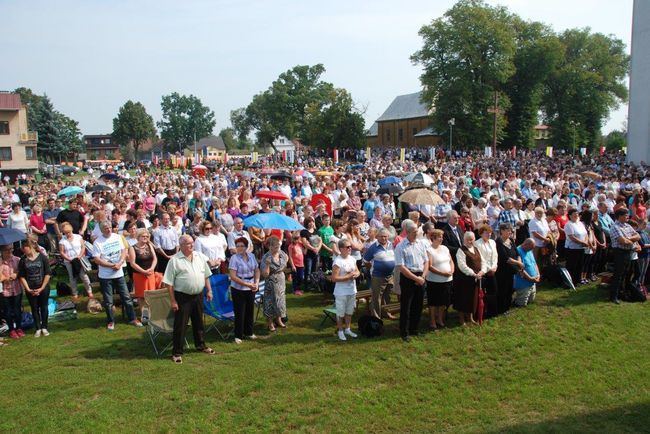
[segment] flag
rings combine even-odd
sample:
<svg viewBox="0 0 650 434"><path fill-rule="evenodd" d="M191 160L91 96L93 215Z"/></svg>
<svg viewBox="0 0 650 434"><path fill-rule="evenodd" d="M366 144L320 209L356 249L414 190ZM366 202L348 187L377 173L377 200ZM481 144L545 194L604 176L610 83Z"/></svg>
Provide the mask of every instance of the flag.
<svg viewBox="0 0 650 434"><path fill-rule="evenodd" d="M601 146L599 150L599 153L602 157L605 153L605 146Z"/></svg>
<svg viewBox="0 0 650 434"><path fill-rule="evenodd" d="M485 156L489 158L490 157L492 157L492 148L490 146L486 146L484 149Z"/></svg>
<svg viewBox="0 0 650 434"><path fill-rule="evenodd" d="M546 156L550 158L554 157L553 156L553 147L551 146L547 146L546 149Z"/></svg>
<svg viewBox="0 0 650 434"><path fill-rule="evenodd" d="M400 160L403 164L405 161L405 148L400 148Z"/></svg>
<svg viewBox="0 0 650 434"><path fill-rule="evenodd" d="M338 151L338 149L334 148L333 153L333 159L335 164L337 164L339 160Z"/></svg>
<svg viewBox="0 0 650 434"><path fill-rule="evenodd" d="M587 152L587 149L585 147L581 147L580 149L580 153L582 156L586 156Z"/></svg>
<svg viewBox="0 0 650 434"><path fill-rule="evenodd" d="M371 149L368 145L368 147L366 147L366 160L370 160L371 156Z"/></svg>
<svg viewBox="0 0 650 434"><path fill-rule="evenodd" d="M226 151L224 154L224 164L227 164L228 160L228 155Z"/></svg>
<svg viewBox="0 0 650 434"><path fill-rule="evenodd" d="M253 163L257 163L258 159L258 152L254 151L253 153L252 151L252 161Z"/></svg>
<svg viewBox="0 0 650 434"><path fill-rule="evenodd" d="M513 146L511 150L511 155L513 159L516 158L517 148L516 146Z"/></svg>
<svg viewBox="0 0 650 434"><path fill-rule="evenodd" d="M282 152L282 161L287 161L287 152L288 151L284 150Z"/></svg>
<svg viewBox="0 0 650 434"><path fill-rule="evenodd" d="M622 150L625 155L627 155L627 147L622 147Z"/></svg>

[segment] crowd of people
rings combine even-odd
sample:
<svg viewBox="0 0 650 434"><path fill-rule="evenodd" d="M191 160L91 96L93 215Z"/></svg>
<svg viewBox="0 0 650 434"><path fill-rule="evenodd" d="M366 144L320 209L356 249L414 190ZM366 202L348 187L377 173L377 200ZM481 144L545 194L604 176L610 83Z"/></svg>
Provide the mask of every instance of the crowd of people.
<svg viewBox="0 0 650 434"><path fill-rule="evenodd" d="M25 336L21 326L22 294L29 300L38 337L49 335L47 314L52 258L63 261L75 302L80 299L78 283L82 284L86 297L94 298L89 276L96 267L108 330L116 328L112 308L114 291L120 294L129 323L139 328L147 319L143 301L145 291L167 286L176 316L173 356L177 363L181 361L185 328L191 318L196 348L212 355L203 338L202 296L212 274L228 274L234 309L235 343L254 338L254 296L263 280L265 288L263 312L269 332L286 327L287 310L285 295L288 279L296 297L308 290L322 287L323 278L332 283L337 315L337 335L340 340L358 337L351 327L359 284L370 288L369 313L376 318L394 318L386 307L395 293L399 298L400 335L406 342L419 333L420 318L426 302L431 330L446 327L452 306L462 326L508 312L513 305L523 307L535 300L537 284L565 264L575 287L597 280L601 272L610 269L609 300L617 305L631 284L644 291L650 256L650 237L647 230L650 173L644 166L626 165L621 154L573 157L564 153L550 158L535 152L489 157L476 153L448 154L409 150L403 162L395 151L383 150L367 161L363 152L342 153L358 160L343 165L322 154L299 154L292 164L272 158L261 163L241 162L242 167L219 166L212 172L174 171L143 167L119 177L78 176L72 181L19 179L0 188L0 223L25 234L27 241L2 247L1 280L4 319L11 339ZM294 231L246 227L246 217L261 213L279 213L298 221L305 229ZM436 205L399 202L399 192L411 188L429 188L441 197ZM410 183L403 180L408 173L424 173L426 182ZM69 196L57 195L65 186L79 186L85 191ZM285 199L261 198L268 190L281 193ZM388 175L394 177L390 185L383 184Z"/></svg>

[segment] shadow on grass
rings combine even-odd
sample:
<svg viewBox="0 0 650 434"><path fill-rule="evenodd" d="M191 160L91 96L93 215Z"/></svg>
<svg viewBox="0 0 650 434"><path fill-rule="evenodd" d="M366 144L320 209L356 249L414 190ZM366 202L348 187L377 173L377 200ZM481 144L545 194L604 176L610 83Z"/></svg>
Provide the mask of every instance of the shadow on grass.
<svg viewBox="0 0 650 434"><path fill-rule="evenodd" d="M488 433L499 433L576 432L627 432L631 433L642 432L647 432L650 425L650 401L607 410L571 415L536 423L523 423L507 427L503 427Z"/></svg>
<svg viewBox="0 0 650 434"><path fill-rule="evenodd" d="M121 359L126 360L153 359L157 358L153 350L148 337L144 334L139 337L125 338L117 340L108 341L100 348L88 349L80 352L81 356L88 359ZM162 356L170 355L168 352Z"/></svg>
<svg viewBox="0 0 650 434"><path fill-rule="evenodd" d="M567 307L592 304L608 301L608 294L607 289L597 284L590 284L592 285L578 287L575 291L567 289L561 288L544 287L540 288L540 292L550 292L559 293L560 295L550 300L544 302L544 305L556 307Z"/></svg>

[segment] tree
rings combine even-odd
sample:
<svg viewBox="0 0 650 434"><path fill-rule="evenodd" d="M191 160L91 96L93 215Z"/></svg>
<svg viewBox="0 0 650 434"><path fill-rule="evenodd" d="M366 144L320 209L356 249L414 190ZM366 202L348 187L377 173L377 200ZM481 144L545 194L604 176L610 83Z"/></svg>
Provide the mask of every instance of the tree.
<svg viewBox="0 0 650 434"><path fill-rule="evenodd" d="M209 109L209 107L203 105L200 99L193 95L185 96L175 92L162 97L161 107L162 109L162 120L157 123L161 131L161 137L165 140L180 152L185 148L191 145L194 141L211 134L216 124L214 117L214 112Z"/></svg>
<svg viewBox="0 0 650 434"><path fill-rule="evenodd" d="M224 128L219 132L219 136L223 139L225 146L228 151L239 147L239 143L235 136L235 132L233 128Z"/></svg>
<svg viewBox="0 0 650 434"><path fill-rule="evenodd" d="M133 102L129 99L120 109L116 118L113 119L113 130L112 137L124 150L123 154L125 157L132 152L133 157L137 160L139 148L148 140L155 138L156 132L153 119L146 111L145 107L139 102Z"/></svg>
<svg viewBox="0 0 650 434"><path fill-rule="evenodd" d="M537 22L526 22L516 17L512 19L516 30L516 50L513 61L515 68L515 72L508 81L506 88L511 104L510 109L507 114L508 124L506 128L503 144L507 149L514 146L523 147L534 147L534 127L538 121L544 85L547 78L556 67L561 56L562 45L549 27Z"/></svg>
<svg viewBox="0 0 650 434"><path fill-rule="evenodd" d="M306 109L304 141L314 146L323 148L330 147L349 147L358 148L362 146L365 141L365 123L362 115L355 109L351 95L346 90L332 88L322 101L309 104Z"/></svg>
<svg viewBox="0 0 650 434"><path fill-rule="evenodd" d="M37 106L34 118L34 127L38 133L38 145L39 153L44 156L46 160L53 162L55 153L60 153L61 141L57 124L55 111L49 98L45 94Z"/></svg>
<svg viewBox="0 0 650 434"><path fill-rule="evenodd" d="M607 150L616 151L621 150L622 148L627 146L627 135L625 131L613 130L606 136L604 141Z"/></svg>
<svg viewBox="0 0 650 434"><path fill-rule="evenodd" d="M362 116L354 106L350 94L343 89L335 88L333 84L320 80L326 68L321 64L311 66L298 65L280 75L267 90L254 96L252 102L246 107L232 111L230 117L233 128L240 141L244 140L254 131L258 145L271 144L279 135L294 139L299 138L307 145L323 146L340 145L359 146L358 136L364 137L364 126Z"/></svg>
<svg viewBox="0 0 650 434"><path fill-rule="evenodd" d="M78 122L55 110L54 117L55 123L58 134L56 144L53 150L54 154L58 155L60 160L62 156L75 156L81 151L83 142L82 140L81 133L78 126Z"/></svg>
<svg viewBox="0 0 650 434"><path fill-rule="evenodd" d="M419 32L424 41L423 47L411 57L413 62L422 66L424 71L420 78L424 89L422 100L428 107L435 107L432 117L433 127L440 131L447 130L448 119L455 118L454 139L460 146L469 147L483 146L492 143L493 127L493 114L487 112L494 103L495 92L500 92L499 107L503 112L509 108L510 102L507 94L503 93L505 86L515 71L513 59L515 51L515 32L510 15L506 8L489 6L480 0L461 0L441 17L422 27ZM497 137L502 138L506 119L501 113L498 117Z"/></svg>
<svg viewBox="0 0 650 434"><path fill-rule="evenodd" d="M21 103L27 105L27 113L28 129L32 131L36 130L37 119L37 115L38 107L41 102L43 98L42 96L32 93L34 92L29 88L21 87L14 90L14 92L19 94L21 98Z"/></svg>
<svg viewBox="0 0 650 434"><path fill-rule="evenodd" d="M629 69L629 57L625 52L625 45L621 40L597 33L593 35L588 28L567 30L558 37L563 47L558 66L549 75L545 83L542 106L546 122L551 128L551 135L554 145L570 149L584 146L589 147L597 146L601 135L601 128L610 111L617 108L619 104L627 99L627 88L624 81Z"/></svg>

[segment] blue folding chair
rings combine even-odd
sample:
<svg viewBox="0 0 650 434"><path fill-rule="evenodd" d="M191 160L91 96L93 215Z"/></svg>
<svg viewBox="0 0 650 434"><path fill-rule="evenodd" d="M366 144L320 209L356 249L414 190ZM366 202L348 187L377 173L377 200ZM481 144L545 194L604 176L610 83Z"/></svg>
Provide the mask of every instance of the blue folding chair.
<svg viewBox="0 0 650 434"><path fill-rule="evenodd" d="M260 313L263 309L264 302L265 288L265 281L260 281L259 283L258 290L255 294L254 298L254 302L257 308L255 319L257 321L259 318Z"/></svg>
<svg viewBox="0 0 650 434"><path fill-rule="evenodd" d="M207 288L204 289L204 297L203 301L204 307L204 314L216 319L205 331L208 332L213 329L217 331L221 338L225 340L229 338L234 327L234 312L232 300L230 298L229 288L230 280L228 275L219 274L210 276L210 281L213 297L211 302L208 302L206 295L207 293ZM227 324L228 328L222 332L219 328L223 324Z"/></svg>

